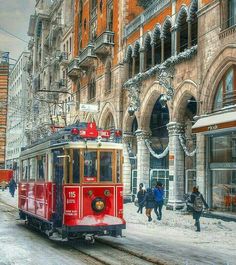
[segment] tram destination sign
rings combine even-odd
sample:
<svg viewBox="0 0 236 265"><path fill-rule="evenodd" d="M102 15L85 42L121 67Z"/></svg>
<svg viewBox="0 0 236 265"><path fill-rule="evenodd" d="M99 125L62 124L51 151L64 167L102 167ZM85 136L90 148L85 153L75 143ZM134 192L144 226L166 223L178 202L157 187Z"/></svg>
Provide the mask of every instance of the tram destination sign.
<svg viewBox="0 0 236 265"><path fill-rule="evenodd" d="M87 112L95 112L93 113L98 112L98 105L94 104L80 104L80 111Z"/></svg>

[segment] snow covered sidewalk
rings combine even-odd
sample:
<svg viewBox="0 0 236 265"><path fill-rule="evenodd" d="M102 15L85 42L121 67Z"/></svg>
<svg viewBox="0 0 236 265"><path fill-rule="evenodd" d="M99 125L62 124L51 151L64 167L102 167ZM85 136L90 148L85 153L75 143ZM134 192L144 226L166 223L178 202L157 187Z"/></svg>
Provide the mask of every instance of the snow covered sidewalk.
<svg viewBox="0 0 236 265"><path fill-rule="evenodd" d="M117 238L105 237L108 241L119 246L149 257L156 257L167 264L200 265L206 264L215 265L232 265L236 264L236 253L235 249L236 243L236 222L226 222L218 219L201 217L201 233L195 232L194 222L191 215L187 215L177 211L171 211L163 209L163 219L160 221L157 220L154 212L152 212L153 221L148 223L144 208L143 214L137 213L137 207L132 203L128 203L124 205L124 215L127 222L127 228L123 233L125 237L121 238ZM4 192L0 191L0 200L12 206L17 206L17 193L13 199L7 189Z"/></svg>

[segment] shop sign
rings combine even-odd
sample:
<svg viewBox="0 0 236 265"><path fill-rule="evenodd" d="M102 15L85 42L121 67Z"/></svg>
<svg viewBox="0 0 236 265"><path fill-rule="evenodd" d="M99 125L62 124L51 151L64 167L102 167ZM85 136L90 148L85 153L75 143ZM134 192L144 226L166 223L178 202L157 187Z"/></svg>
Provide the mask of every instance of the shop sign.
<svg viewBox="0 0 236 265"><path fill-rule="evenodd" d="M236 163L224 162L226 163L211 163L210 165L210 169L214 170L215 169L235 169L236 167Z"/></svg>
<svg viewBox="0 0 236 265"><path fill-rule="evenodd" d="M208 126L208 131L217 130L218 128L218 126L216 125L210 125L212 126Z"/></svg>

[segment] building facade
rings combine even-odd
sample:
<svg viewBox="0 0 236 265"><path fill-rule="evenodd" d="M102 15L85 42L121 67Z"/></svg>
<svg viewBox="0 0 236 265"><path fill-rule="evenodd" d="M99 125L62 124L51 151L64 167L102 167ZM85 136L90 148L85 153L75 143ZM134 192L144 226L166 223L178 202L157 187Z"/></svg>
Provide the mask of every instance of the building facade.
<svg viewBox="0 0 236 265"><path fill-rule="evenodd" d="M68 112L68 103L72 97L76 104L72 107L73 119L68 119L70 124L77 120L84 121L95 120L99 127L115 129L122 129L124 149L124 171L125 197L136 193L138 183L143 183L147 186L153 186L158 179L165 184L167 204L170 209L178 209L184 206L183 194L191 191L193 185L198 185L200 190L207 198L208 202L213 209L220 211L235 212L236 203L235 174L235 57L235 3L231 0L158 0L147 1L137 0L132 1L104 0L73 0L66 6L64 1L54 1L50 9L50 15L43 16L36 8L36 16L33 23L34 40L33 53L33 76L37 73L37 61L40 55L42 67L42 52L47 36L43 42L42 35L35 35L44 23L49 24L48 37L55 46L51 46L51 53L59 48L61 53L70 50L70 57L59 64L60 75L67 78L67 88L70 94L58 94ZM61 6L65 7L65 14L70 13L73 18L73 25L61 34L50 29L52 17L59 17ZM79 109L81 103L97 106L97 112L86 112ZM52 75L49 84L49 90L53 89ZM37 1L36 7L40 5L41 1Z"/></svg>
<svg viewBox="0 0 236 265"><path fill-rule="evenodd" d="M9 78L8 101L7 124L7 133L6 156L5 161L6 168L10 168L14 170L17 179L19 167L19 158L22 147L26 146L25 128L28 117L27 105L29 96L28 83L27 81L28 77L25 66L28 61L29 56L29 52L23 52L18 59L10 73Z"/></svg>
<svg viewBox="0 0 236 265"><path fill-rule="evenodd" d="M5 168L5 155L6 137L7 117L7 111L8 107L7 106L8 88L9 68L9 53L0 51L0 168Z"/></svg>

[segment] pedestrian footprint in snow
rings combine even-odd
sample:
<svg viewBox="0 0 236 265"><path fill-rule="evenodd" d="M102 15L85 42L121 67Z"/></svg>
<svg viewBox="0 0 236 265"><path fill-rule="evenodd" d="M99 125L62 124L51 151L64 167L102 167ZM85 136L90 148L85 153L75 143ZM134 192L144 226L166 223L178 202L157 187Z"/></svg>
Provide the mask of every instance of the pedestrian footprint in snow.
<svg viewBox="0 0 236 265"><path fill-rule="evenodd" d="M157 183L154 189L155 203L154 211L157 216L157 219L160 220L162 219L162 208L164 204L164 188L162 183L161 182L157 182Z"/></svg>
<svg viewBox="0 0 236 265"><path fill-rule="evenodd" d="M142 202L146 209L146 214L148 218L149 223L151 221L152 221L151 213L152 211L155 206L155 199L154 194L151 188L147 188L147 192L145 194L143 202Z"/></svg>
<svg viewBox="0 0 236 265"><path fill-rule="evenodd" d="M203 195L199 192L197 187L193 187L193 189L190 198L190 202L192 205L193 214L193 218L195 221L195 225L197 229L196 232L200 232L200 219L203 209L203 207L204 205L207 210L209 208L206 202L203 197Z"/></svg>
<svg viewBox="0 0 236 265"><path fill-rule="evenodd" d="M145 195L146 192L144 188L143 189L143 185L141 185L142 183L139 185L139 190L137 195L138 203L139 208L138 209L137 213L141 212L140 213L142 214L143 206L144 208L143 202Z"/></svg>

